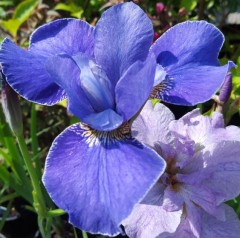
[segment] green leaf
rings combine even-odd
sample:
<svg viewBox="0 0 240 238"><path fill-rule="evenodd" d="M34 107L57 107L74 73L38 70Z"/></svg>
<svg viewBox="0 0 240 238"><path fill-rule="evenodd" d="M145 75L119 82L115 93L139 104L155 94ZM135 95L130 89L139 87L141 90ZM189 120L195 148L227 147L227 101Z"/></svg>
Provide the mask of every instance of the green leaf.
<svg viewBox="0 0 240 238"><path fill-rule="evenodd" d="M235 113L240 112L240 99L239 97L234 100L231 100L231 103L228 105L227 110L225 116L226 125L227 124L228 124L232 117Z"/></svg>
<svg viewBox="0 0 240 238"><path fill-rule="evenodd" d="M158 102L159 104L160 100L155 98L156 99L151 99L152 105L155 106Z"/></svg>
<svg viewBox="0 0 240 238"><path fill-rule="evenodd" d="M232 76L233 90L232 97L235 98L240 96L240 58L239 56L237 60L236 64L237 62L237 67L233 69L232 70Z"/></svg>
<svg viewBox="0 0 240 238"><path fill-rule="evenodd" d="M59 102L58 101L58 105L62 106L66 108L67 108L67 100L65 99L63 100Z"/></svg>
<svg viewBox="0 0 240 238"><path fill-rule="evenodd" d="M86 232L84 231L82 231L82 237L84 238L88 238L88 236Z"/></svg>
<svg viewBox="0 0 240 238"><path fill-rule="evenodd" d="M71 12L73 11L72 6L67 4L61 3L57 4L54 8L54 10L61 10Z"/></svg>
<svg viewBox="0 0 240 238"><path fill-rule="evenodd" d="M6 12L1 6L0 8L0 18L4 18L6 16Z"/></svg>
<svg viewBox="0 0 240 238"><path fill-rule="evenodd" d="M72 13L71 16L75 17L80 19L81 18L84 11L82 10L80 10L80 11Z"/></svg>
<svg viewBox="0 0 240 238"><path fill-rule="evenodd" d="M239 86L240 88L240 76L235 76L232 78L233 86L233 90L236 91Z"/></svg>
<svg viewBox="0 0 240 238"><path fill-rule="evenodd" d="M13 1L12 0L8 0L4 1L1 0L0 2L0 6L12 6L13 5Z"/></svg>
<svg viewBox="0 0 240 238"><path fill-rule="evenodd" d="M212 107L211 109L204 113L203 115L206 116L212 117L212 115L214 111L214 109Z"/></svg>
<svg viewBox="0 0 240 238"><path fill-rule="evenodd" d="M16 8L14 13L12 19L6 20L7 21L2 21L0 22L2 27L6 30L11 33L14 38L16 37L17 32L19 28L29 17L33 12L35 8L38 4L38 1L36 0L26 0L22 2L16 7Z"/></svg>
<svg viewBox="0 0 240 238"><path fill-rule="evenodd" d="M240 66L240 55L237 60L237 65Z"/></svg>
<svg viewBox="0 0 240 238"><path fill-rule="evenodd" d="M55 6L54 10L60 10L67 11L71 13L77 12L79 9L80 8L73 3L69 4L60 3Z"/></svg>
<svg viewBox="0 0 240 238"><path fill-rule="evenodd" d="M15 39L18 30L21 24L22 24L21 21L20 21L16 19L8 19L10 20L2 21L0 23L1 23L1 27L2 27L10 33L11 33L11 34Z"/></svg>
<svg viewBox="0 0 240 238"><path fill-rule="evenodd" d="M81 122L80 121L77 117L73 116L70 118L70 125L77 123Z"/></svg>
<svg viewBox="0 0 240 238"><path fill-rule="evenodd" d="M197 0L182 0L181 3L180 7L181 5L181 7L185 7L188 12L190 12L196 8L197 4Z"/></svg>
<svg viewBox="0 0 240 238"><path fill-rule="evenodd" d="M38 1L36 0L26 0L22 2L17 6L17 7L14 13L13 18L14 19L18 19L21 23L25 22L28 18L33 12L35 8L38 4Z"/></svg>
<svg viewBox="0 0 240 238"><path fill-rule="evenodd" d="M67 4L61 3L57 4L55 8L53 9L55 10L59 10L66 11L71 13L71 16L78 18L81 18L83 13L83 10L81 6L79 6L72 2L72 3Z"/></svg>
<svg viewBox="0 0 240 238"><path fill-rule="evenodd" d="M215 2L214 0L210 1L207 3L207 4L206 8L209 9L213 7Z"/></svg>

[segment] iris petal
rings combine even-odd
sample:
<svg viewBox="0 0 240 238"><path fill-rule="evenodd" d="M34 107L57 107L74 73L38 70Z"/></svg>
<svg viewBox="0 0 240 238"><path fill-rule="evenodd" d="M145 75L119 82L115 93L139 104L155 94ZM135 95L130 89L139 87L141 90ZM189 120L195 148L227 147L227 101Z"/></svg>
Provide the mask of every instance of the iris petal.
<svg viewBox="0 0 240 238"><path fill-rule="evenodd" d="M144 61L148 54L149 48L153 39L153 29L151 21L143 11L138 6L133 3L126 3L122 4L119 4L105 11L96 25L94 51L97 64L101 65L109 78L115 85L125 71L135 62L139 60Z"/></svg>
<svg viewBox="0 0 240 238"><path fill-rule="evenodd" d="M47 158L43 180L45 186L53 201L61 208L68 212L70 217L70 222L81 229L94 233L98 233L112 235L116 235L121 231L119 227L121 223L130 213L137 202L142 199L145 194L162 173L165 168L165 162L152 150L131 138L124 128L120 131L116 131L109 133L91 130L86 126L82 124L75 124L68 128L56 138L51 148Z"/></svg>
<svg viewBox="0 0 240 238"><path fill-rule="evenodd" d="M223 238L227 238L225 237L232 238L238 238L240 233L240 221L237 215L231 207L224 204L223 204L219 207L225 210L226 217L226 221L221 221L210 215L206 213L203 213L202 231L201 236L203 238L216 238L214 237Z"/></svg>
<svg viewBox="0 0 240 238"><path fill-rule="evenodd" d="M209 100L216 92L222 84L228 71L233 65L231 62L227 65L221 67L219 66L218 55L224 40L223 34L214 26L204 21L196 21L192 22L188 21L187 22L181 23L173 27L160 37L152 47L151 51L156 55L157 63L164 67L167 75L164 81L160 83L157 89L152 96L153 98L157 98L170 103L182 105L194 105Z"/></svg>
<svg viewBox="0 0 240 238"><path fill-rule="evenodd" d="M16 46L8 39L4 40L0 52L0 61L2 64L3 70L11 87L27 100L46 105L52 105L62 100L65 96L64 91L56 85L48 74L44 66L48 57L62 53L66 53L71 55L82 52L92 57L93 53L93 42L94 38L93 36L94 28L87 23L76 19L61 19L44 25L37 29L31 36L29 51L26 51Z"/></svg>
<svg viewBox="0 0 240 238"><path fill-rule="evenodd" d="M213 191L217 194L219 193L225 196L217 201L218 204L233 199L240 194L240 186L239 182L240 176L239 170L240 170L239 154L238 149L239 151L240 141L223 141L218 143L216 147L210 152L203 155L204 162L207 166L206 170L211 173L211 180L206 181L205 185L209 187ZM212 156L214 159L213 161ZM234 128L237 129L239 128Z"/></svg>
<svg viewBox="0 0 240 238"><path fill-rule="evenodd" d="M162 206L163 199L162 195L164 191L163 185L156 183L141 203L136 205L132 213L123 223L126 233L129 237L134 238L159 237L157 238L166 237L170 237L176 230L181 220L182 210L167 212Z"/></svg>
<svg viewBox="0 0 240 238"><path fill-rule="evenodd" d="M134 116L141 108L148 98L153 87L155 70L156 68L155 58L151 53L145 62L139 61L135 62L126 72L121 78L117 84L115 89L116 97L116 104L117 112L121 115L123 115L125 120L127 120Z"/></svg>
<svg viewBox="0 0 240 238"><path fill-rule="evenodd" d="M68 97L68 110L76 116L81 119L91 113L94 113L94 110L91 105L80 85L80 70L75 62L70 56L66 55L60 55L49 58L46 64L46 68L51 77L57 85L64 89Z"/></svg>
<svg viewBox="0 0 240 238"><path fill-rule="evenodd" d="M5 39L2 44L0 52L0 62L2 65L3 71L9 84L10 84L13 89L26 99L30 101L42 104L48 105L52 105L62 100L65 96L63 90L56 85L48 74L45 68L44 64L45 58L42 57L22 49L17 46L11 41L9 39Z"/></svg>
<svg viewBox="0 0 240 238"><path fill-rule="evenodd" d="M215 66L219 65L218 56L219 52L224 40L223 34L213 25L204 21L188 21L178 24L171 28L158 39L152 47L151 49L155 54L157 58L158 63L171 72L174 69L185 65L191 63L197 65L208 65Z"/></svg>
<svg viewBox="0 0 240 238"><path fill-rule="evenodd" d="M154 86L155 86L161 83L166 77L166 72L162 66L158 64L157 64L155 76L154 81Z"/></svg>
<svg viewBox="0 0 240 238"><path fill-rule="evenodd" d="M158 98L166 102L167 102L179 105L187 105L185 106L194 105L209 100L217 91L221 86L229 69L230 69L235 65L230 61L229 63L223 66L209 66L201 65L203 66L198 66L191 64L185 65L183 68L177 67L167 74L166 79L156 87L153 91L151 95L152 98Z"/></svg>
<svg viewBox="0 0 240 238"><path fill-rule="evenodd" d="M156 145L161 142L161 143L168 144L172 141L172 138L170 134L168 126L175 118L173 114L167 107L160 103L157 103L154 107L149 99L145 105L142 110L138 117L133 121L132 128L132 133L134 137L143 143L156 149Z"/></svg>
<svg viewBox="0 0 240 238"><path fill-rule="evenodd" d="M111 84L108 78L100 68L96 66L94 62L89 59L85 54L79 54L73 57L74 60L77 64L81 71L80 76L81 87L84 91L91 104L95 111L99 111L99 112L110 108L114 109L114 99L112 94L111 85ZM93 71L91 70L93 67Z"/></svg>
<svg viewBox="0 0 240 238"><path fill-rule="evenodd" d="M61 53L65 53L72 56L81 52L85 53L86 55L93 56L94 32L94 28L86 22L80 20L74 19L61 19L54 21L44 25L35 30L31 36L30 41L30 51L40 55L43 55L47 57Z"/></svg>
<svg viewBox="0 0 240 238"><path fill-rule="evenodd" d="M111 109L108 109L98 113L93 113L83 118L83 121L89 125L97 130L102 131L110 131L115 129L119 127L123 122L124 121L122 116L118 115L115 111Z"/></svg>
<svg viewBox="0 0 240 238"><path fill-rule="evenodd" d="M87 88L88 91L86 91L80 78L80 77L84 77L84 80L89 80L89 75L86 75L89 73L91 77L95 77L91 72L90 68L86 67L83 71L85 75L81 76L81 71L74 59L67 55L58 55L60 56L55 56L49 59L46 65L48 72L54 80L54 82L64 89L67 95L68 99L68 110L76 116L83 122L88 124L92 127L98 130L108 131L116 128L123 123L123 117L111 109L111 105L105 104L100 104L94 99L95 95L90 95L88 90L92 89ZM97 82L97 79L94 79L98 87L100 87L100 98L108 95L111 96L111 91L107 91L105 83L108 82ZM89 86L90 82L86 82L85 86ZM103 89L107 92L104 95ZM98 108L99 104L101 107ZM113 100L112 98L109 100Z"/></svg>

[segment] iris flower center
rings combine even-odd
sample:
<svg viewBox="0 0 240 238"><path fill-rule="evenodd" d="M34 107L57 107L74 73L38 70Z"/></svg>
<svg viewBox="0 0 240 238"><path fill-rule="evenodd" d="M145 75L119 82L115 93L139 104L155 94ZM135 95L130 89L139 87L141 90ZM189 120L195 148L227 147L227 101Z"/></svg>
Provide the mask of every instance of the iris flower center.
<svg viewBox="0 0 240 238"><path fill-rule="evenodd" d="M177 180L177 176L176 176L179 171L179 167L176 166L176 160L174 158L170 158L166 160L167 164L167 166L165 172L161 178L161 180L160 182L166 185L171 187L174 190L178 190L179 184L179 182Z"/></svg>
<svg viewBox="0 0 240 238"><path fill-rule="evenodd" d="M98 145L100 143L106 147L108 146L112 146L116 140L117 143L120 140L124 140L131 137L131 133L130 126L127 122L125 123L116 129L111 131L99 131L92 128L88 125L83 123L80 124L81 128L84 129L84 136L86 139L90 147Z"/></svg>

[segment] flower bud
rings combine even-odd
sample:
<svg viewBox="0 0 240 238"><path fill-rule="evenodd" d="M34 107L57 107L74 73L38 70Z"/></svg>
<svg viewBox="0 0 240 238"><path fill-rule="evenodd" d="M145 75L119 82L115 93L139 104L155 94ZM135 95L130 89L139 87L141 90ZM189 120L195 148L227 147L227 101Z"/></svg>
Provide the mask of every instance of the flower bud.
<svg viewBox="0 0 240 238"><path fill-rule="evenodd" d="M5 77L1 71L0 72L0 79L2 82L1 101L3 110L6 120L14 134L18 135L23 132L22 117L22 113L17 93L9 86L5 79Z"/></svg>
<svg viewBox="0 0 240 238"><path fill-rule="evenodd" d="M226 76L225 80L220 91L219 100L224 103L226 103L228 100L231 94L232 88L232 74L229 72Z"/></svg>
<svg viewBox="0 0 240 238"><path fill-rule="evenodd" d="M156 2L156 6L155 9L157 13L158 14L162 13L164 11L165 7L165 6L162 2L158 2L157 4Z"/></svg>

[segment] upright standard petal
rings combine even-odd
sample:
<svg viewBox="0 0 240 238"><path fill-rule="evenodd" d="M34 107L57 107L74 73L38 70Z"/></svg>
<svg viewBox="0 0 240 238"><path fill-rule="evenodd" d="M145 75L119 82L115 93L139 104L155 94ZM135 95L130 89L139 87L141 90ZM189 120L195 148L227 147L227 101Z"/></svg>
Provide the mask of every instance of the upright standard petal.
<svg viewBox="0 0 240 238"><path fill-rule="evenodd" d="M44 55L46 57L62 53L65 53L72 56L81 52L89 56L93 56L94 32L94 28L86 22L81 20L73 19L60 19L44 25L35 30L31 36L30 41L30 51L40 55Z"/></svg>
<svg viewBox="0 0 240 238"><path fill-rule="evenodd" d="M105 11L96 25L95 34L95 40L94 51L97 64L101 65L109 78L115 85L125 71L135 62L139 60L144 61L148 54L149 48L153 39L153 28L150 20L140 7L133 3L125 3L123 4L119 4Z"/></svg>
<svg viewBox="0 0 240 238"><path fill-rule="evenodd" d="M116 235L121 231L119 227L121 223L130 213L136 203L140 201L153 184L163 172L165 168L165 162L152 150L132 138L129 134L129 129L124 128L110 132L100 132L92 130L87 126L83 124L75 124L68 128L56 138L51 148L47 158L43 180L45 186L53 201L61 208L69 213L69 218L71 223L80 228L89 232L112 235Z"/></svg>
<svg viewBox="0 0 240 238"><path fill-rule="evenodd" d="M98 66L88 57L84 54L79 54L73 57L74 60L77 64L81 72L80 77L81 86L90 102L91 102L92 106L95 110L96 111L102 111L109 108L113 109L114 107L114 95L111 82L108 78L103 70Z"/></svg>
<svg viewBox="0 0 240 238"><path fill-rule="evenodd" d="M153 81L156 67L155 58L153 55L149 55L149 56L145 62L139 61L135 62L126 72L121 78L118 82L115 89L116 110L119 114L123 116L126 121L133 117L140 109L144 104L148 98L153 87Z"/></svg>
<svg viewBox="0 0 240 238"><path fill-rule="evenodd" d="M222 84L229 68L233 67L234 64L231 62L227 65L223 66L219 66L218 57L219 52L224 40L223 34L214 26L204 21L186 21L188 22L181 23L173 27L160 37L152 47L151 49L155 54L157 58L157 62L166 70L166 79L156 87L151 97L159 98L164 101L176 104L185 105L193 105L210 99Z"/></svg>
<svg viewBox="0 0 240 238"><path fill-rule="evenodd" d="M68 99L68 108L70 112L81 119L86 116L87 116L91 113L94 113L94 110L88 99L85 94L80 85L80 73L81 73L79 68L75 62L70 56L64 54L62 55L54 56L50 58L46 63L46 67L47 71L53 80L56 84L63 88L67 95Z"/></svg>
<svg viewBox="0 0 240 238"><path fill-rule="evenodd" d="M76 116L83 122L88 124L97 130L105 131L109 131L115 129L120 126L123 122L123 117L115 112L111 107L103 109L100 111L96 109L95 100L92 99L92 97L88 97L89 93L90 87L87 88L83 87L81 77L85 70L81 71L74 59L69 56L64 54L64 55L55 56L51 58L47 61L46 67L54 82L64 89L67 95L68 99L68 110ZM84 80L89 80L88 76L85 74L83 74ZM102 92L103 97L107 95L107 91L106 95ZM101 109L101 107L97 108ZM88 84L89 87L89 81Z"/></svg>
<svg viewBox="0 0 240 238"><path fill-rule="evenodd" d="M52 105L62 100L65 96L64 92L59 86L54 83L52 79L48 74L45 68L44 63L45 59L28 51L22 49L17 46L11 41L9 39L5 39L2 44L0 52L0 63L2 64L2 68L8 82L13 89L27 100L38 103L46 105Z"/></svg>

